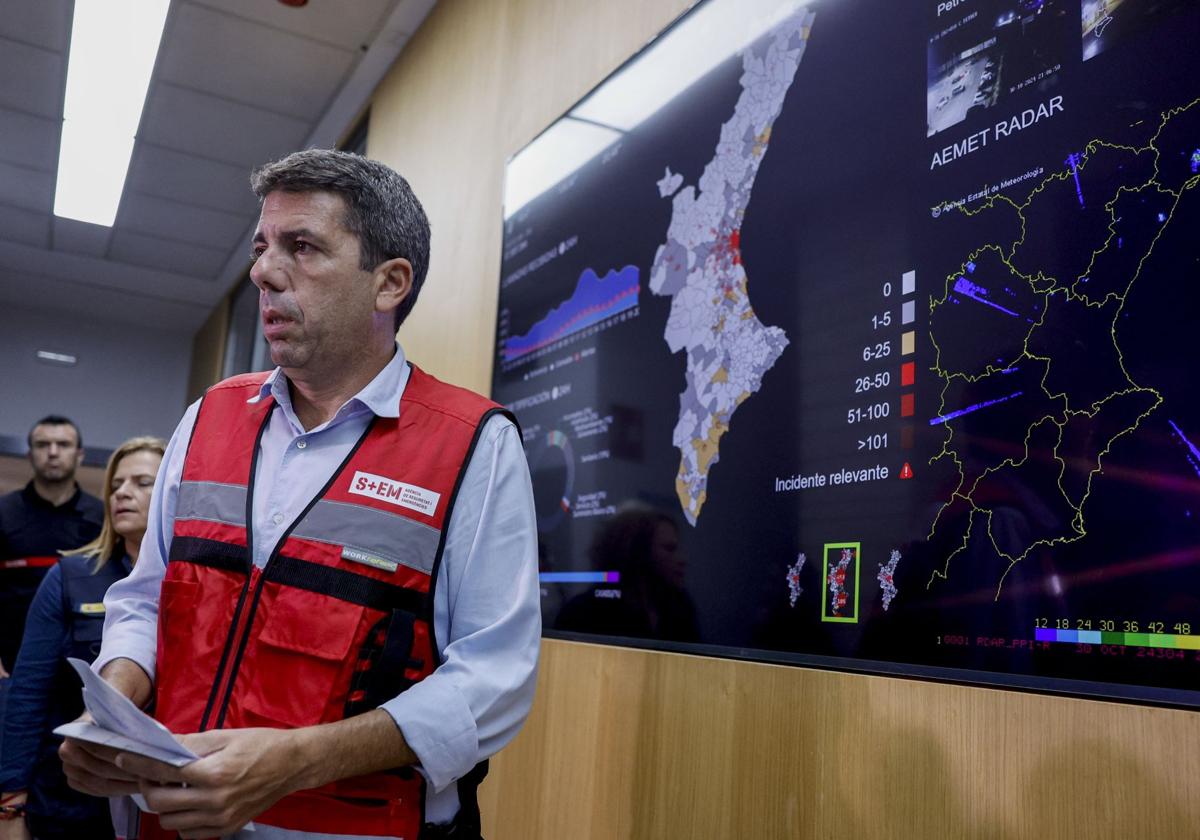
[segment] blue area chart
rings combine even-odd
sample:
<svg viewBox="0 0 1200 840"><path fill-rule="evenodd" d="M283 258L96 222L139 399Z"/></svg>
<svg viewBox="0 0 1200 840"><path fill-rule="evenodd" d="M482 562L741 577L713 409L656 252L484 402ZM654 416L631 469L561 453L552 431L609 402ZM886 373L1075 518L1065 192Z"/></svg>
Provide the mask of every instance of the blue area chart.
<svg viewBox="0 0 1200 840"><path fill-rule="evenodd" d="M591 267L582 272L572 295L535 324L523 335L511 337L504 341L503 356L504 362L512 362L550 346L563 339L636 307L640 290L639 270L636 266L628 265L619 270L610 270L601 279Z"/></svg>

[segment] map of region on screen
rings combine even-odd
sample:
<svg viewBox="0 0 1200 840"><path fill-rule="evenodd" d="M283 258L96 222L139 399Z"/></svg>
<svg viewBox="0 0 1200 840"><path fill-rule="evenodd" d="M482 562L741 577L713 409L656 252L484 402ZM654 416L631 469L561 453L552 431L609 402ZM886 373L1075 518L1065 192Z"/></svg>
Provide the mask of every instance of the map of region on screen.
<svg viewBox="0 0 1200 840"><path fill-rule="evenodd" d="M520 417L537 505L544 628L550 634L703 653L1181 705L1200 706L1200 401L1195 394L1195 338L1200 301L1200 120L1200 6L1180 0L986 0L883 3L858 0L705 0L688 12L510 160L507 178L493 396Z"/></svg>

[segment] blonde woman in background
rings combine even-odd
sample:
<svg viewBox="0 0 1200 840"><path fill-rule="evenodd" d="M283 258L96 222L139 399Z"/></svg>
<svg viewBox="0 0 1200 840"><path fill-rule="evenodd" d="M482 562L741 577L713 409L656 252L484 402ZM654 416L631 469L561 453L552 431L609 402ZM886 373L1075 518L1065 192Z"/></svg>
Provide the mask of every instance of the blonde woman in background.
<svg viewBox="0 0 1200 840"><path fill-rule="evenodd" d="M81 794L68 786L57 751L61 739L51 733L55 727L78 717L83 711L79 680L66 661L69 656L92 662L98 654L105 614L103 599L109 585L125 577L136 563L147 524L152 491L164 451L164 441L154 437L136 437L125 442L110 456L105 475L104 520L99 537L64 558L45 575L30 609L7 701L0 752L0 840L103 840L114 837L106 800Z"/></svg>

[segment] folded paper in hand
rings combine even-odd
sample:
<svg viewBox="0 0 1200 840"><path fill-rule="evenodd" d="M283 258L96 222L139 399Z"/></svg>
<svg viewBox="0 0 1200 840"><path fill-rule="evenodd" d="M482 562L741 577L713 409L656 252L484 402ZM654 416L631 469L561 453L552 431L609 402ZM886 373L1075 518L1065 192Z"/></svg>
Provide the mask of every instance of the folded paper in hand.
<svg viewBox="0 0 1200 840"><path fill-rule="evenodd" d="M68 658L68 662L78 674L83 683L82 693L85 706L93 719L93 723L77 721L61 725L52 731L56 734L138 754L178 767L186 765L200 758L180 743L167 728L136 707L131 701L94 672L87 663L76 658ZM142 811L153 812L140 794L132 794L132 799ZM242 827L242 832L254 832L256 826L251 822Z"/></svg>
<svg viewBox="0 0 1200 840"><path fill-rule="evenodd" d="M83 701L95 723L77 721L65 724L53 730L56 734L135 753L179 767L196 760L198 756L183 746L167 728L140 710L126 697L93 672L87 663L75 658L67 659L83 681Z"/></svg>

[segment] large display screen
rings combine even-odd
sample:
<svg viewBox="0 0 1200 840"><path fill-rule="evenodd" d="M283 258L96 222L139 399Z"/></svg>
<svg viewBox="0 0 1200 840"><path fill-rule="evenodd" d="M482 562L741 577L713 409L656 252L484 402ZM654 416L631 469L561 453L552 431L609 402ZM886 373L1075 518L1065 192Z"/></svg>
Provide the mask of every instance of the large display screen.
<svg viewBox="0 0 1200 840"><path fill-rule="evenodd" d="M710 0L693 8L508 162L493 395L520 418L537 500L544 626L551 636L1186 706L1200 705L1200 402L1195 393L1200 310L1200 7L1193 0Z"/></svg>

